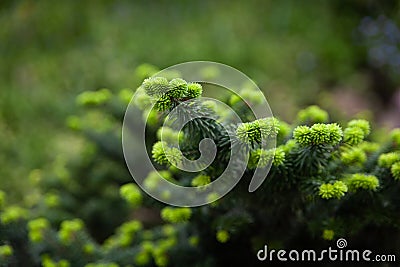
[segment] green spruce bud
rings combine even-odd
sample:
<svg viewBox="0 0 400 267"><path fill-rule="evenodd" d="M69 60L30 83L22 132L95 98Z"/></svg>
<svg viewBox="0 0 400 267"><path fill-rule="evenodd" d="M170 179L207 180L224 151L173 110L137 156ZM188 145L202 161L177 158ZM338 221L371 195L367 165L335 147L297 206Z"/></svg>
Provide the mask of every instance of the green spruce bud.
<svg viewBox="0 0 400 267"><path fill-rule="evenodd" d="M381 154L378 159L378 166L382 167L383 168L389 168L395 163L399 161L400 161L400 153L396 152L388 152L390 153Z"/></svg>
<svg viewBox="0 0 400 267"><path fill-rule="evenodd" d="M395 179L396 180L400 180L400 162L396 162L398 163L394 163L391 167L391 173Z"/></svg>
<svg viewBox="0 0 400 267"><path fill-rule="evenodd" d="M297 143L301 145L302 146L308 146L312 145L311 129L307 126L298 126L294 129L293 136Z"/></svg>
<svg viewBox="0 0 400 267"><path fill-rule="evenodd" d="M236 131L236 135L241 142L246 144L250 146L254 146L256 144L261 144L263 138L264 139L270 137L277 134L279 130L279 121L274 118L270 117L256 120L252 122L243 123L239 124Z"/></svg>
<svg viewBox="0 0 400 267"><path fill-rule="evenodd" d="M172 165L177 166L181 164L183 155L182 154L180 150L177 148L173 147L166 150L166 155L168 162Z"/></svg>
<svg viewBox="0 0 400 267"><path fill-rule="evenodd" d="M346 164L346 165L359 164L359 165L364 163L366 161L367 157L365 152L360 148L353 148L342 152L340 156L342 162Z"/></svg>
<svg viewBox="0 0 400 267"><path fill-rule="evenodd" d="M46 254L41 257L41 262L43 267L57 267L56 261L55 263L47 254Z"/></svg>
<svg viewBox="0 0 400 267"><path fill-rule="evenodd" d="M300 126L296 127L293 133L294 138L300 145L304 146L319 145L326 144L333 145L337 145L341 141L342 137L342 131L340 126L336 124L330 124L316 123L311 128L307 126Z"/></svg>
<svg viewBox="0 0 400 267"><path fill-rule="evenodd" d="M46 254L42 256L42 266L45 267L70 267L70 265L69 261L65 260L59 260L58 262L53 260Z"/></svg>
<svg viewBox="0 0 400 267"><path fill-rule="evenodd" d="M211 80L215 80L220 74L221 76L221 72L219 68L215 66L205 66L207 67L203 67L200 71L200 74L202 78L202 79Z"/></svg>
<svg viewBox="0 0 400 267"><path fill-rule="evenodd" d="M172 176L171 172L170 172L166 170L162 170L157 172L153 172L154 174L157 173L164 179L171 182L174 182L174 178Z"/></svg>
<svg viewBox="0 0 400 267"><path fill-rule="evenodd" d="M169 148L167 143L163 141L158 141L153 145L152 152L152 156L155 161L160 164L167 164L168 162L167 155L166 157L166 152Z"/></svg>
<svg viewBox="0 0 400 267"><path fill-rule="evenodd" d="M289 124L285 122L280 120L279 123L278 137L283 138L287 137L290 133L291 128Z"/></svg>
<svg viewBox="0 0 400 267"><path fill-rule="evenodd" d="M257 104L261 104L263 100L263 94L261 91L252 89L250 88L244 88L246 89L242 89L239 94L243 100L247 102L247 103L251 103L257 105Z"/></svg>
<svg viewBox="0 0 400 267"><path fill-rule="evenodd" d="M268 165L271 161L271 159L274 166L278 166L283 165L283 164L285 160L285 152L283 148L284 147L278 147L275 149L266 150L262 149L257 149L253 151L250 152L249 163L248 161L248 166L250 169L254 169L258 167L264 167Z"/></svg>
<svg viewBox="0 0 400 267"><path fill-rule="evenodd" d="M324 229L322 236L323 239L326 240L330 241L333 240L334 236L335 236L335 232L332 230L328 229Z"/></svg>
<svg viewBox="0 0 400 267"><path fill-rule="evenodd" d="M67 127L71 129L71 130L78 131L82 129L82 121L80 117L76 116L68 116L66 120L66 123Z"/></svg>
<svg viewBox="0 0 400 267"><path fill-rule="evenodd" d="M157 125L159 121L159 115L157 111L157 109L153 109L149 110L146 110L143 114L143 120L148 125L153 127L157 126Z"/></svg>
<svg viewBox="0 0 400 267"><path fill-rule="evenodd" d="M161 199L165 201L170 200L171 198L171 197L172 194L170 190L163 190L161 194Z"/></svg>
<svg viewBox="0 0 400 267"><path fill-rule="evenodd" d="M376 191L379 186L379 181L377 177L373 175L369 175L358 173L351 175L347 180L346 178L346 183L350 191L356 192L360 189L361 189L372 191Z"/></svg>
<svg viewBox="0 0 400 267"><path fill-rule="evenodd" d="M143 80L157 73L159 70L158 68L150 64L146 63L139 65L135 70L135 75L139 80Z"/></svg>
<svg viewBox="0 0 400 267"><path fill-rule="evenodd" d="M193 247L197 247L199 243L199 237L197 236L191 236L188 241L191 246Z"/></svg>
<svg viewBox="0 0 400 267"><path fill-rule="evenodd" d="M162 232L165 236L169 237L174 236L177 232L174 226L170 224L167 224L162 227Z"/></svg>
<svg viewBox="0 0 400 267"><path fill-rule="evenodd" d="M132 234L137 232L141 230L143 227L141 222L137 220L131 220L133 221L126 222L121 225L118 229L117 232L119 232L123 234Z"/></svg>
<svg viewBox="0 0 400 267"><path fill-rule="evenodd" d="M167 251L176 246L177 242L177 241L176 237L168 237L170 238L163 239L158 242L157 246L163 250Z"/></svg>
<svg viewBox="0 0 400 267"><path fill-rule="evenodd" d="M13 255L13 248L9 245L1 245L0 248L0 258L5 257L9 257Z"/></svg>
<svg viewBox="0 0 400 267"><path fill-rule="evenodd" d="M400 146L400 128L398 128L393 130L392 130L390 134L391 139L395 146Z"/></svg>
<svg viewBox="0 0 400 267"><path fill-rule="evenodd" d="M28 222L28 235L31 241L34 242L34 243L43 241L44 238L43 233L46 230L50 227L50 225L49 221L45 218L38 218Z"/></svg>
<svg viewBox="0 0 400 267"><path fill-rule="evenodd" d="M358 128L362 130L364 134L364 136L368 136L370 133L370 124L367 120L361 119L357 119L355 120L351 120L348 124L348 128Z"/></svg>
<svg viewBox="0 0 400 267"><path fill-rule="evenodd" d="M232 94L230 97L229 102L228 102L230 106L233 106L238 103L242 101L241 97L240 97L237 95L236 94Z"/></svg>
<svg viewBox="0 0 400 267"><path fill-rule="evenodd" d="M328 121L329 117L327 112L321 109L318 106L314 105L302 110L298 112L297 120L301 123L324 123Z"/></svg>
<svg viewBox="0 0 400 267"><path fill-rule="evenodd" d="M126 88L119 91L118 96L119 100L124 104L127 105L129 104L131 100L133 95L133 91L131 89L127 88ZM144 95L149 98L151 98L150 97L146 95L143 89L139 87L138 89L142 89L143 95ZM136 92L137 94L137 91Z"/></svg>
<svg viewBox="0 0 400 267"><path fill-rule="evenodd" d="M326 199L330 199L335 197L334 192L333 185L331 184L322 184L319 188L319 194L321 197L322 198Z"/></svg>
<svg viewBox="0 0 400 267"><path fill-rule="evenodd" d="M141 110L145 110L145 109L150 107L152 102L152 97L151 97L147 94L146 93L143 87L140 87L136 89L134 101L133 104ZM124 103L129 104L130 100L131 100L132 94L130 90L128 89L126 89L120 92L120 98L124 97L125 98ZM127 103L125 102L128 101ZM129 97L129 101L128 99Z"/></svg>
<svg viewBox="0 0 400 267"><path fill-rule="evenodd" d="M161 217L167 222L172 223L176 223L187 222L190 218L192 213L190 208L186 207L178 208L166 207L161 210Z"/></svg>
<svg viewBox="0 0 400 267"><path fill-rule="evenodd" d="M117 241L115 236L111 236L105 240L102 245L102 248L105 250L110 250L118 246Z"/></svg>
<svg viewBox="0 0 400 267"><path fill-rule="evenodd" d="M270 118L265 118L254 121L255 124L259 123L258 124L259 129L260 127L261 137L263 138L267 138L271 136L276 136L278 133L280 129L280 121L277 119L273 117L268 117ZM261 142L261 141L262 140L258 141Z"/></svg>
<svg viewBox="0 0 400 267"><path fill-rule="evenodd" d="M281 146L284 152L287 154L291 151L295 149L298 145L296 141L297 140L291 139L289 140L285 143L285 144Z"/></svg>
<svg viewBox="0 0 400 267"><path fill-rule="evenodd" d="M34 169L36 170L33 170L29 173L28 177L30 182L34 184L34 185L38 185L41 182L42 178L42 171L39 169Z"/></svg>
<svg viewBox="0 0 400 267"><path fill-rule="evenodd" d="M171 97L177 99L179 99L185 96L186 93L188 88L188 85L186 81L180 78L174 78L176 79L172 79L169 84L170 84L170 89L167 94Z"/></svg>
<svg viewBox="0 0 400 267"><path fill-rule="evenodd" d="M162 127L160 127L157 132L157 136L158 140L167 141L165 142L172 143L178 143L183 137L183 132L178 132L166 126Z"/></svg>
<svg viewBox="0 0 400 267"><path fill-rule="evenodd" d="M162 112L170 110L173 106L173 102L171 98L168 94L162 94L156 101L154 107L157 110Z"/></svg>
<svg viewBox="0 0 400 267"><path fill-rule="evenodd" d="M196 187L203 186L210 184L211 180L210 176L202 174L198 175L192 180L191 185Z"/></svg>
<svg viewBox="0 0 400 267"><path fill-rule="evenodd" d="M155 263L157 267L164 267L168 266L169 261L168 256L164 253L165 254L157 253L154 255L153 255Z"/></svg>
<svg viewBox="0 0 400 267"><path fill-rule="evenodd" d="M121 237L120 235L118 239L117 243L118 242L120 247L127 247L131 245L133 241L133 237L129 235L121 235Z"/></svg>
<svg viewBox="0 0 400 267"><path fill-rule="evenodd" d="M326 124L316 123L318 124L314 124L311 128L311 137L312 143L317 145L322 144L326 144L330 142L330 133L327 127L326 128Z"/></svg>
<svg viewBox="0 0 400 267"><path fill-rule="evenodd" d="M329 141L328 143L334 146L336 145L342 140L343 136L343 132L341 127L336 123L332 123L330 124L326 124L327 131L329 132Z"/></svg>
<svg viewBox="0 0 400 267"><path fill-rule="evenodd" d="M46 206L50 208L57 207L60 203L60 197L55 193L47 193L44 197L44 202Z"/></svg>
<svg viewBox="0 0 400 267"><path fill-rule="evenodd" d="M344 182L340 181L336 181L336 182L332 184L330 183L326 184L322 184L319 189L319 195L324 199L330 199L335 198L339 199L344 196L348 189L347 185Z"/></svg>
<svg viewBox="0 0 400 267"><path fill-rule="evenodd" d="M206 101L202 101L202 106L203 106L208 109L216 113L217 113L218 109L217 104L215 101L211 100L204 100Z"/></svg>
<svg viewBox="0 0 400 267"><path fill-rule="evenodd" d="M248 166L250 169L254 169L258 167L264 167L270 163L274 156L274 151L272 150L257 149L255 150L250 152L249 163L248 161Z"/></svg>
<svg viewBox="0 0 400 267"><path fill-rule="evenodd" d="M113 117L109 114L101 111L102 110L97 109L95 110L91 110L85 113L81 119L81 126L85 129L89 129L98 133L102 133L109 132L113 130L115 126L115 118Z"/></svg>
<svg viewBox="0 0 400 267"><path fill-rule="evenodd" d="M221 230L217 231L216 235L216 239L221 243L226 243L230 238L230 237L229 233L225 230Z"/></svg>
<svg viewBox="0 0 400 267"><path fill-rule="evenodd" d="M369 141L365 141L359 144L359 148L365 152L366 153L373 153L379 150L380 146L378 143L368 142Z"/></svg>
<svg viewBox="0 0 400 267"><path fill-rule="evenodd" d="M112 93L107 89L100 89L102 90L94 91L87 91L82 93L77 96L76 101L78 105L86 106L91 105L99 105L103 104L107 102L111 99L112 95Z"/></svg>
<svg viewBox="0 0 400 267"><path fill-rule="evenodd" d="M217 201L220 197L218 193L214 192L209 194L208 194L206 198L207 202L210 203L211 207L214 207L218 206L218 201Z"/></svg>
<svg viewBox="0 0 400 267"><path fill-rule="evenodd" d="M61 223L61 226L58 235L59 238L63 244L68 245L74 240L76 234L83 229L84 225L82 220L78 219L75 219L71 220L66 220Z"/></svg>
<svg viewBox="0 0 400 267"><path fill-rule="evenodd" d="M344 195L348 190L348 188L346 184L342 181L336 181L333 185L334 192L337 198L344 196Z"/></svg>
<svg viewBox="0 0 400 267"><path fill-rule="evenodd" d="M17 206L9 206L11 207L7 207L2 213L1 212L0 219L3 224L7 224L21 220L27 218L28 214L28 212L27 210Z"/></svg>
<svg viewBox="0 0 400 267"><path fill-rule="evenodd" d="M86 243L83 247L83 252L87 255L93 255L96 249L95 245L91 243Z"/></svg>
<svg viewBox="0 0 400 267"><path fill-rule="evenodd" d="M170 90L171 88L169 83L167 79L162 77L154 77L146 79L145 79L142 85L143 88L148 95L153 97L154 96L160 96L164 94Z"/></svg>
<svg viewBox="0 0 400 267"><path fill-rule="evenodd" d="M134 220L124 223L116 230L117 234L114 238L118 244L122 247L126 247L131 245L133 241L134 235L141 230L142 230L143 227L141 222L136 220Z"/></svg>
<svg viewBox="0 0 400 267"><path fill-rule="evenodd" d="M280 166L284 164L285 160L285 153L283 148L281 147L277 147L274 152L273 163L274 166Z"/></svg>
<svg viewBox="0 0 400 267"><path fill-rule="evenodd" d="M247 123L241 123L238 127L236 131L236 134L238 138L241 142L246 144L252 146L257 143L261 138L261 133L259 127L259 125L251 122Z"/></svg>
<svg viewBox="0 0 400 267"><path fill-rule="evenodd" d="M132 183L130 183L128 184L122 185L120 188L120 194L122 198L126 200L129 204L135 207L140 205L142 201L142 195L138 186Z"/></svg>
<svg viewBox="0 0 400 267"><path fill-rule="evenodd" d="M154 246L153 242L149 241L143 241L141 244L141 249L144 251L151 253L153 251L154 247ZM143 231L143 234L146 234L145 233L146 231L152 233L150 238L147 238L147 235L146 238L144 238L146 236L144 235L143 236L144 240L145 239L150 239L153 238L153 233L149 230Z"/></svg>
<svg viewBox="0 0 400 267"><path fill-rule="evenodd" d="M354 127L349 127L344 130L344 141L350 145L355 145L359 144L364 140L365 136L364 131L362 128Z"/></svg>
<svg viewBox="0 0 400 267"><path fill-rule="evenodd" d="M157 171L152 171L154 172L150 172L148 176L145 178L144 183L144 187L149 190L151 191L156 190L156 189L158 186L158 175Z"/></svg>
<svg viewBox="0 0 400 267"><path fill-rule="evenodd" d="M143 250L136 254L134 262L139 266L144 266L149 264L151 259L150 255L147 251L143 251Z"/></svg>
<svg viewBox="0 0 400 267"><path fill-rule="evenodd" d="M189 83L187 87L186 97L192 98L196 98L202 95L202 86L200 84L196 83Z"/></svg>

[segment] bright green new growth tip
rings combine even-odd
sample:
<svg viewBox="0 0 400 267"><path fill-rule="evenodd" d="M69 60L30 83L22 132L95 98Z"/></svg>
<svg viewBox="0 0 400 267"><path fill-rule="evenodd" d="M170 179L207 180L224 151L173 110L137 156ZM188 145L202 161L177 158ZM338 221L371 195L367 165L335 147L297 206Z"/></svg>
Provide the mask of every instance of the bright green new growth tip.
<svg viewBox="0 0 400 267"><path fill-rule="evenodd" d="M253 147L258 144L261 144L264 139L264 143L268 138L273 137L277 135L279 131L279 121L276 119L271 117L269 118L265 118L256 120L252 122L241 123L237 128L236 135L241 142L250 146Z"/></svg>
<svg viewBox="0 0 400 267"><path fill-rule="evenodd" d="M328 124L316 123L312 127L306 126L299 126L294 129L293 136L296 141L302 146L324 145L323 144L335 146L342 140L343 134L341 127L337 123Z"/></svg>
<svg viewBox="0 0 400 267"><path fill-rule="evenodd" d="M331 183L323 184L320 186L319 191L319 195L324 199L328 199L335 198L339 199L345 195L348 190L348 188L346 184L344 182L340 181L337 181L332 184Z"/></svg>
<svg viewBox="0 0 400 267"><path fill-rule="evenodd" d="M202 93L202 86L197 83L188 83L184 80L180 78L175 78L170 81L163 77L153 77L145 79L141 86L146 94L147 96L151 97L155 105L155 109L162 112L170 110L174 108L174 106L180 102L188 100L193 98L200 97ZM139 102L138 105L142 105Z"/></svg>

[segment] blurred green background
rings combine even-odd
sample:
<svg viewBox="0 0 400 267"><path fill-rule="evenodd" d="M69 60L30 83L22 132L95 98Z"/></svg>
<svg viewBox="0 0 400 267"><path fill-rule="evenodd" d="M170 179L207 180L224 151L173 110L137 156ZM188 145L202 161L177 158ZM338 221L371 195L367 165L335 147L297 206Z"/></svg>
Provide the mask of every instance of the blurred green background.
<svg viewBox="0 0 400 267"><path fill-rule="evenodd" d="M98 1L3 1L0 5L0 188L8 192L12 202L19 202L29 190L28 176L31 170L44 167L58 155L61 146L68 146L72 134L64 127L67 116L76 113L75 96L84 90L136 88L143 78L134 71L140 64L147 63L162 68L186 61L201 60L217 61L235 67L254 79L264 91L275 115L290 121L298 109L310 104L318 104L340 118L361 114L388 128L400 125L400 95L398 91L400 79L400 5L398 1L351 0L347 1Z"/></svg>

